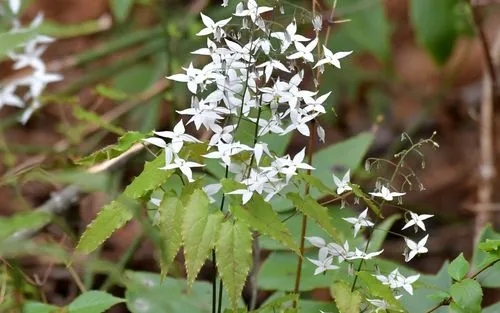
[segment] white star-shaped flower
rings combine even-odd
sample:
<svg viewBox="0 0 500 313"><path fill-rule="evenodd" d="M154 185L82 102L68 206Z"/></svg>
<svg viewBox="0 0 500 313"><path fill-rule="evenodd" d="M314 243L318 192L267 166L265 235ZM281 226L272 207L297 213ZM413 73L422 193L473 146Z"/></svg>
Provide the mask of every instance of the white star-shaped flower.
<svg viewBox="0 0 500 313"><path fill-rule="evenodd" d="M200 142L199 140L189 134L185 134L185 128L181 119L174 127L173 131L157 131L153 132L158 136L166 138L170 138L171 140L172 151L175 153L179 153L183 146L184 142ZM156 145L162 147L157 140L153 141L147 140L149 142Z"/></svg>
<svg viewBox="0 0 500 313"><path fill-rule="evenodd" d="M356 218L342 218L346 221L354 225L354 236L356 236L359 231L361 227L371 227L375 224L367 218L367 213L368 209L366 209Z"/></svg>
<svg viewBox="0 0 500 313"><path fill-rule="evenodd" d="M231 18L226 19L216 22L214 22L211 18L207 16L202 13L200 13L203 22L205 26L205 28L199 31L196 35L199 36L205 36L210 34L214 34L214 37L217 41L224 37L225 33L223 29L222 28L230 22Z"/></svg>
<svg viewBox="0 0 500 313"><path fill-rule="evenodd" d="M411 217L411 219L406 223L402 229L403 230L411 226L415 225L416 229L418 227L425 231L426 231L425 224L422 222L425 220L434 216L434 215L425 214L419 215L415 213L411 212L409 212Z"/></svg>
<svg viewBox="0 0 500 313"><path fill-rule="evenodd" d="M182 173L187 177L189 182L190 182L194 181L192 177L192 172L191 168L194 167L202 167L205 165L194 162L188 161L178 157L174 159L173 163L167 164L164 167L160 168L166 170L179 168Z"/></svg>
<svg viewBox="0 0 500 313"><path fill-rule="evenodd" d="M331 270L338 269L339 267L335 265L331 264L333 263L333 257L329 254L327 249L320 249L318 255L318 260L308 258L308 260L318 267L314 270L314 275L317 275L327 270Z"/></svg>
<svg viewBox="0 0 500 313"><path fill-rule="evenodd" d="M297 52L290 55L286 58L292 60L301 58L309 62L314 62L314 57L312 53L312 52L315 48L318 42L318 37L314 39L309 43L305 46L300 42L296 41L294 44L297 51Z"/></svg>
<svg viewBox="0 0 500 313"><path fill-rule="evenodd" d="M410 251L405 254L405 262L408 262L418 254L426 253L429 251L428 250L425 246L426 243L428 239L429 235L427 235L423 238L417 243L407 238L404 238L407 246L409 250Z"/></svg>
<svg viewBox="0 0 500 313"><path fill-rule="evenodd" d="M391 192L387 187L383 186L382 185L380 192L370 192L371 195L375 197L380 197L387 201L391 201L396 197L405 195L406 193L395 192Z"/></svg>
<svg viewBox="0 0 500 313"><path fill-rule="evenodd" d="M323 45L324 58L319 60L314 67L315 68L319 66L321 66L325 64L330 64L340 69L341 65L339 60L351 54L354 51L342 52L338 52L334 54L327 47Z"/></svg>
<svg viewBox="0 0 500 313"><path fill-rule="evenodd" d="M350 191L353 189L349 186L350 180L350 170L348 170L343 177L341 181L335 174L333 174L333 178L334 182L337 187L337 189L336 191L338 195L340 195L346 191Z"/></svg>

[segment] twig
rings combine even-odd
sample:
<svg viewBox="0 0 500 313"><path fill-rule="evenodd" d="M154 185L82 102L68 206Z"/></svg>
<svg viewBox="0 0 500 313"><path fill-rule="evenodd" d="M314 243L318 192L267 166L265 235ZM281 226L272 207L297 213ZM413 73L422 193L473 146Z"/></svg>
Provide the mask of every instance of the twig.
<svg viewBox="0 0 500 313"><path fill-rule="evenodd" d="M83 192L78 186L71 185L53 194L49 200L39 207L35 209L35 211L48 213L51 217L59 215L68 210L72 205L78 201ZM112 159L103 162L92 167L87 170L90 173L98 173L115 169L120 167L130 158L140 152L145 147L145 143L137 143L124 153ZM31 237L39 231L43 226L38 228L22 230L15 233L6 240L22 240Z"/></svg>
<svg viewBox="0 0 500 313"><path fill-rule="evenodd" d="M493 186L492 185L496 170L494 162L494 131L493 127L494 111L495 89L497 85L496 76L494 68L500 62L500 31L497 35L492 51L489 51L486 39L481 27L478 14L472 3L471 4L474 18L474 22L483 48L483 52L486 60L486 70L483 79L482 101L481 105L479 137L480 145L479 170L479 178L477 194L478 198L478 202L476 207L477 213L475 220L475 231L474 242L478 241L480 233L484 226L491 220L492 214L487 208L491 205L492 199Z"/></svg>

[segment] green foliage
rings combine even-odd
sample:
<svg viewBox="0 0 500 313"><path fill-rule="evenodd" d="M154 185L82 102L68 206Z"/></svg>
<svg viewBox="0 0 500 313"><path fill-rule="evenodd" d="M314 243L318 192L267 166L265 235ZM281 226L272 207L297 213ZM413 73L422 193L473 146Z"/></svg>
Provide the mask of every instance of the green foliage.
<svg viewBox="0 0 500 313"><path fill-rule="evenodd" d="M146 163L143 170L124 190L123 195L134 199L138 199L144 196L154 190L167 181L174 171L172 170L158 170L165 165L165 153L163 150L162 153L152 161Z"/></svg>
<svg viewBox="0 0 500 313"><path fill-rule="evenodd" d="M289 230L284 223L282 223L277 214L273 210L271 206L258 195L254 195L251 200L247 203L246 208L239 206L235 206L231 207L231 211L235 217L246 223L252 228L260 233L268 236L283 244L287 248L298 253L299 250L297 245L292 238Z"/></svg>
<svg viewBox="0 0 500 313"><path fill-rule="evenodd" d="M457 310L459 307L461 313L462 312L477 313L481 312L481 304L483 293L480 284L476 280L470 279L465 279L455 283L451 286L450 290L450 294L453 299L452 307L455 307L453 304L455 304Z"/></svg>
<svg viewBox="0 0 500 313"><path fill-rule="evenodd" d="M130 14L135 1L136 0L111 0L110 3L110 8L113 15L117 22L122 23L126 21Z"/></svg>
<svg viewBox="0 0 500 313"><path fill-rule="evenodd" d="M176 279L169 277L162 278L160 275L154 273L138 272L127 272L127 275L130 280L126 287L125 297L127 301L127 308L133 313L181 313L185 312L194 313L206 313L211 312L212 286L209 282L197 281L190 285L183 279ZM225 293L222 299L222 306L225 307L229 302Z"/></svg>
<svg viewBox="0 0 500 313"><path fill-rule="evenodd" d="M390 305L392 309L401 311L403 309L399 301L395 299L392 291L388 286L383 284L376 278L370 273L363 271L356 274L363 282L367 286L367 291L370 295L371 298L380 298L386 301Z"/></svg>
<svg viewBox="0 0 500 313"><path fill-rule="evenodd" d="M298 194L294 193L288 193L287 196L295 205L296 209L315 221L319 225L331 236L337 241L340 242L342 241L339 233L332 224L330 216L328 213L328 208L322 206L308 194L305 198L301 198Z"/></svg>
<svg viewBox="0 0 500 313"><path fill-rule="evenodd" d="M16 232L24 230L37 229L47 224L51 220L51 216L49 213L40 211L34 211L32 212L28 212L18 213L13 215L9 217L0 217L0 245L4 244L3 240L4 241L10 236L16 233Z"/></svg>
<svg viewBox="0 0 500 313"><path fill-rule="evenodd" d="M379 251L382 247L383 243L385 240L388 233L395 222L402 216L398 214L395 214L385 219L379 224L377 226L373 231L369 244L368 248L368 252L372 252Z"/></svg>
<svg viewBox="0 0 500 313"><path fill-rule="evenodd" d="M30 40L36 35L36 30L23 30L25 31L0 33L0 61L11 51L15 50L17 47Z"/></svg>
<svg viewBox="0 0 500 313"><path fill-rule="evenodd" d="M92 290L83 293L76 298L68 305L67 310L68 313L99 313L104 312L108 309L116 304L126 301L124 299L118 298L111 295L103 291Z"/></svg>
<svg viewBox="0 0 500 313"><path fill-rule="evenodd" d="M491 251L495 253L490 253L482 250L489 250L493 247L496 240L500 240L500 233L496 232L489 224L483 231L479 237L478 242L485 242L486 244L481 246L479 245L475 247L471 264L472 271L474 272L479 270L491 263L499 259L500 257L496 255L495 248ZM477 280L483 287L496 288L500 288L500 262L498 262L488 268L480 274L478 275ZM488 238L490 240L494 240L492 243L487 243Z"/></svg>
<svg viewBox="0 0 500 313"><path fill-rule="evenodd" d="M86 166L90 166L104 161L109 160L118 156L126 151L136 143L147 137L149 135L140 133L140 132L131 131L125 133L118 139L116 144L110 145L76 161L77 164Z"/></svg>
<svg viewBox="0 0 500 313"><path fill-rule="evenodd" d="M112 100L118 101L122 101L128 98L130 96L123 92L123 91L116 88L110 87L100 84L96 86L95 90L97 94L105 98Z"/></svg>
<svg viewBox="0 0 500 313"><path fill-rule="evenodd" d="M450 263L448 267L448 273L454 280L459 281L463 279L468 272L469 270L469 264L467 260L463 257L463 253L462 253Z"/></svg>
<svg viewBox="0 0 500 313"><path fill-rule="evenodd" d="M161 239L161 245L160 249L161 253L161 257L160 261L162 272L165 276L168 273L168 268L173 261L182 244L182 224L184 217L185 207L180 198L175 195L169 193L165 193L158 209L159 211L159 220L158 227Z"/></svg>
<svg viewBox="0 0 500 313"><path fill-rule="evenodd" d="M96 249L119 228L132 219L133 215L132 211L127 206L122 199L117 199L102 208L95 219L89 224L82 235L76 248L77 251L85 253L90 253Z"/></svg>
<svg viewBox="0 0 500 313"><path fill-rule="evenodd" d="M419 42L431 55L438 65L443 65L448 60L452 53L457 39L460 34L459 26L464 29L463 25L467 25L467 16L461 11L463 3L459 0L442 0L438 1L432 0L411 0L411 10L410 8L412 24Z"/></svg>
<svg viewBox="0 0 500 313"><path fill-rule="evenodd" d="M193 283L208 255L210 250L214 248L216 238L221 226L223 218L221 212L209 213L209 200L203 190L195 190L186 203L184 218L182 226L182 234L184 245L185 262L189 284Z"/></svg>
<svg viewBox="0 0 500 313"><path fill-rule="evenodd" d="M237 309L243 288L245 282L252 263L252 233L246 224L238 220L235 221L227 220L221 226L220 233L215 245L217 259L217 267L232 304L233 310Z"/></svg>
<svg viewBox="0 0 500 313"><path fill-rule="evenodd" d="M354 290L356 291L351 291L351 286L347 285L347 283L340 281L342 282L337 282L333 284L330 290L335 301L338 309L340 313L360 313L360 306L362 301L362 297L358 290Z"/></svg>
<svg viewBox="0 0 500 313"><path fill-rule="evenodd" d="M86 110L79 106L73 106L73 115L79 120L90 124L94 124L113 133L120 135L124 135L125 131L119 127L115 126L101 118L98 114Z"/></svg>

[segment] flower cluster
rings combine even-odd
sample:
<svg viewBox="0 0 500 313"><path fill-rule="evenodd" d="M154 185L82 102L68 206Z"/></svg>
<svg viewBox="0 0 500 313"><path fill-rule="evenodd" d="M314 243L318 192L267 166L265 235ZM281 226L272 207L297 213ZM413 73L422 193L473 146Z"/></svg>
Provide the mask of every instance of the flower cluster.
<svg viewBox="0 0 500 313"><path fill-rule="evenodd" d="M8 55L10 59L14 62L12 68L16 71L27 67L31 68L32 72L25 76L0 83L0 109L6 105L22 108L26 108L20 119L23 124L27 122L35 110L41 107L39 98L48 84L62 80L62 76L55 73L48 73L45 64L41 57L49 45L54 39L44 35L36 35L31 39L24 43L22 47L13 47L13 49ZM18 17L21 6L21 0L8 0L8 6L11 12L15 17L12 22L11 33L26 33L35 31L43 21L43 15L39 14L33 19L28 27L23 27ZM22 90L26 90L23 95L19 95L18 87L22 87Z"/></svg>
<svg viewBox="0 0 500 313"><path fill-rule="evenodd" d="M166 162L164 169L178 168L190 182L194 180L192 168L204 165L187 160L180 152L184 144L198 142L195 138L185 133L185 125L192 123L197 130L202 129L211 133L204 158L217 160L242 187L227 193L241 195L243 205L256 193L263 196L267 202L281 191L300 170L313 170L312 166L305 161L305 148L294 156L279 156L270 151L263 137L269 134L284 135L296 130L304 136L312 136L308 123L325 112L326 101L330 93L319 95L317 91L307 90L301 86L307 71L330 64L340 68L340 59L352 52L333 53L324 46L322 50L318 48L319 37L309 38L297 33L297 22L293 19L283 30L265 20L263 15L274 10L274 7L258 6L255 0L249 0L237 4L233 17L216 21L201 13L204 28L196 35L206 36L206 47L193 51L194 55L209 59L209 63L198 69L192 62L180 73L166 77L172 80L185 83L191 95L191 107L177 112L189 118L185 124L181 119L172 131L155 132L155 137L147 138L147 142L165 150ZM242 121L253 123L255 130L246 141L235 135ZM319 124L316 130L319 138L324 140L324 131ZM221 189L211 185L210 189L215 193ZM317 51L322 51L321 55L317 56Z"/></svg>

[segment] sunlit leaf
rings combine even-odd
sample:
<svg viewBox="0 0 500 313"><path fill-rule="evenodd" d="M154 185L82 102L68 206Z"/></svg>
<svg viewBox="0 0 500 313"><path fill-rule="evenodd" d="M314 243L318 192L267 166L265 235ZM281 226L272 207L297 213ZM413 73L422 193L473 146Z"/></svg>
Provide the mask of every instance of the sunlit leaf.
<svg viewBox="0 0 500 313"><path fill-rule="evenodd" d="M106 292L102 291L95 290L91 290L81 294L70 303L67 307L67 313L99 313L104 312L116 304L120 303L125 301L125 300L114 296Z"/></svg>
<svg viewBox="0 0 500 313"><path fill-rule="evenodd" d="M351 291L351 287L344 282L338 282L333 284L331 288L331 292L333 296L338 309L340 313L360 313L360 306L362 299L361 294L357 291Z"/></svg>

